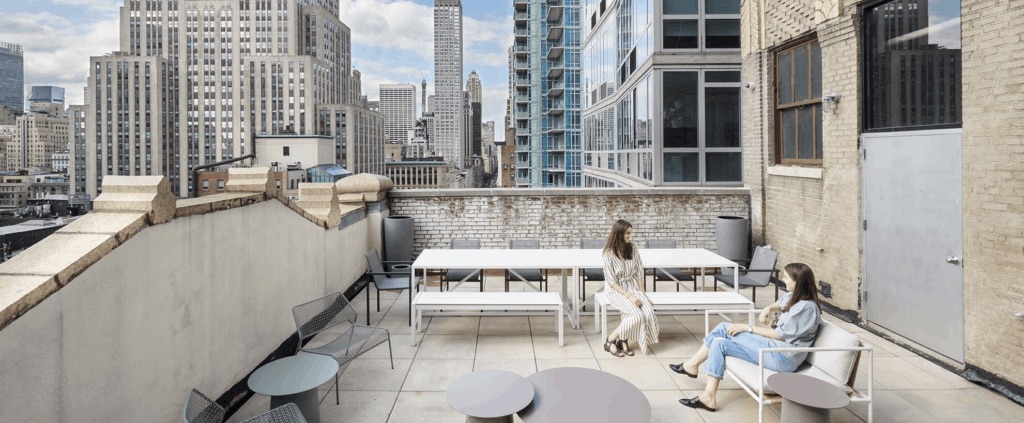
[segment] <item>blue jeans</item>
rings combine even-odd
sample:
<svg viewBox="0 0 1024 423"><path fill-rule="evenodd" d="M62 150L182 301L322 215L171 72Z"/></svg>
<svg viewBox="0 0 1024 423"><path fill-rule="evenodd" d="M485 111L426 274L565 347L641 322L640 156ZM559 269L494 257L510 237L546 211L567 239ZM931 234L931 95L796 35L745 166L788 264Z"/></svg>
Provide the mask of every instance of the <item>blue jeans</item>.
<svg viewBox="0 0 1024 423"><path fill-rule="evenodd" d="M707 375L719 379L723 378L725 367L725 358L729 356L738 358L756 365L758 361L758 352L759 348L782 347L779 343L763 336L744 332L731 337L726 330L730 323L722 322L715 327L703 340L704 344L709 347L709 354L704 368ZM798 365L792 362L780 353L773 352L764 354L764 367L777 372L791 372L797 369Z"/></svg>

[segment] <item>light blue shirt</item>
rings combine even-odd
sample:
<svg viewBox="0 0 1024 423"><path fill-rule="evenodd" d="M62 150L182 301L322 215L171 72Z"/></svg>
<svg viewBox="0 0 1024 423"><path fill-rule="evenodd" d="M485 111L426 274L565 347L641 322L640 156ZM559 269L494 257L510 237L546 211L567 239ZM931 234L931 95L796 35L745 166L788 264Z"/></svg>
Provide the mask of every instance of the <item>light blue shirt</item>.
<svg viewBox="0 0 1024 423"><path fill-rule="evenodd" d="M820 322L820 310L814 301L802 300L793 305L788 311L780 314L775 331L783 340L778 347L810 347L814 342ZM804 352L783 352L782 354L796 364L802 363L808 354ZM793 294L787 293L776 303L784 309Z"/></svg>

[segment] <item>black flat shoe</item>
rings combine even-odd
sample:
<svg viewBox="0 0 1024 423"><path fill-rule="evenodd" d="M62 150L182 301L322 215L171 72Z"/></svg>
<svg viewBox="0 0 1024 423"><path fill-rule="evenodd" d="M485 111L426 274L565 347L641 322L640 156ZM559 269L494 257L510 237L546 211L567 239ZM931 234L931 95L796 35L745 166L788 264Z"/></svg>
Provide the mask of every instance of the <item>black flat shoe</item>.
<svg viewBox="0 0 1024 423"><path fill-rule="evenodd" d="M677 373L685 375L691 378L697 378L697 374L691 374L686 371L683 364L679 364L669 364L669 368L673 371Z"/></svg>
<svg viewBox="0 0 1024 423"><path fill-rule="evenodd" d="M625 355L621 349L620 349L617 341L606 340L604 344L604 350L608 352L617 357L622 357ZM614 351L611 349L614 348Z"/></svg>
<svg viewBox="0 0 1024 423"><path fill-rule="evenodd" d="M628 344L628 340L624 339L620 339L617 344L624 353L629 356L633 356L636 354L629 348Z"/></svg>
<svg viewBox="0 0 1024 423"><path fill-rule="evenodd" d="M688 399L684 398L679 400L680 403L688 407L698 409L703 409L711 412L715 412L716 410L715 408L711 408L706 405L701 401L700 401L699 396L691 398Z"/></svg>

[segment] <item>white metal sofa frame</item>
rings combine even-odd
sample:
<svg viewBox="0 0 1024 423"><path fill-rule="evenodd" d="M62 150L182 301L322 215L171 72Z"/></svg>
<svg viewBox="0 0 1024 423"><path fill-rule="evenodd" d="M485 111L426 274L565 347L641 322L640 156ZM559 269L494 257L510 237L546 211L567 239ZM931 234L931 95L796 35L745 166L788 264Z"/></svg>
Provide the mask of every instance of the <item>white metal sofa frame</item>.
<svg viewBox="0 0 1024 423"><path fill-rule="evenodd" d="M873 347L864 344L858 337L858 346L852 347L821 347L817 346L793 348L759 348L757 368L758 386L751 386L732 369L727 366L730 361L742 359L727 358L725 373L731 377L753 398L759 403L758 422L763 423L764 405L780 401L781 396L769 392L770 397L766 398L765 388L767 376L776 372L764 369L764 354L772 352L809 352L808 356L804 363L794 373L806 373L811 369L816 369L827 376L833 376L818 369L812 357L815 353L844 352L853 353L853 360L849 378L840 388L849 396L851 402L866 402L868 406L868 423L872 423L873 417ZM866 395L854 387L861 352L867 352L867 373L868 383ZM710 315L724 313L760 312L760 310L705 310L705 333L710 333ZM828 325L844 333L850 333L829 322L822 320L820 325ZM820 340L821 330L819 326L819 337L815 341L815 346ZM817 377L815 374L807 376Z"/></svg>

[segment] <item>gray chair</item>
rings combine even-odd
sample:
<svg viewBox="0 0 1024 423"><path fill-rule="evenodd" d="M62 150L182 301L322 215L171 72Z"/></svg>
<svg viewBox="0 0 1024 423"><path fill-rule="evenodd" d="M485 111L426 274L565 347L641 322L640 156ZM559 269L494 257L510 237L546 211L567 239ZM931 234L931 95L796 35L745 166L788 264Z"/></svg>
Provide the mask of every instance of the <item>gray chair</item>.
<svg viewBox="0 0 1024 423"><path fill-rule="evenodd" d="M449 269L444 272L442 279L445 290L449 289L449 283L453 282L457 283L462 282L476 282L480 284L480 292L483 292L483 279L481 269ZM480 240L472 239L452 239L450 245L450 249L481 249L481 244Z"/></svg>
<svg viewBox="0 0 1024 423"><path fill-rule="evenodd" d="M515 276L507 269L505 271L505 292L509 292L510 281L523 282L538 282L542 290L547 291L547 269L510 269L519 275L519 277ZM510 249L540 249L540 240L510 240Z"/></svg>
<svg viewBox="0 0 1024 423"><path fill-rule="evenodd" d="M668 281L672 282L693 281L693 290L696 291L696 279L689 273L681 269L673 268L669 269L654 269L652 284L653 291L656 292L657 282L661 282ZM676 240L668 239L651 239L646 241L646 248L651 249L673 249L677 248L677 244ZM679 283L675 283L678 293L679 289Z"/></svg>
<svg viewBox="0 0 1024 423"><path fill-rule="evenodd" d="M775 297L778 301L778 293L779 285L777 277L778 271L775 267L778 255L778 253L769 247L763 246L759 246L755 250L748 267L740 269L739 284L741 288L748 287L752 287L752 301L756 302L756 287L766 287L771 283L775 283ZM717 290L719 282L723 283L729 287L733 287L734 276L731 268L722 269L722 273L715 275L715 290Z"/></svg>
<svg viewBox="0 0 1024 423"><path fill-rule="evenodd" d="M391 272L385 271L384 265L405 264L409 264L412 262L382 262L376 249L372 249L364 255L367 261L369 269L366 273L371 276L370 281L376 288L377 296L377 311L380 312L380 291L384 290L389 291L399 291L415 287L418 292L419 284L419 278L411 274L411 269L407 269L403 271L396 271L393 267ZM366 324L370 325L369 298L369 293L367 290L366 301ZM411 308L412 298L414 293L411 291L409 297L410 326L412 322L411 317Z"/></svg>
<svg viewBox="0 0 1024 423"><path fill-rule="evenodd" d="M223 423L225 415L225 409L214 402L196 389L191 389L187 395L183 416L183 423ZM292 403L288 403L243 421L242 423L306 423L305 419L296 405Z"/></svg>
<svg viewBox="0 0 1024 423"><path fill-rule="evenodd" d="M582 273L581 275L583 282L581 292L581 299L586 302L586 282L605 282L603 268L589 268L587 269L582 269ZM603 249L606 244L606 240L602 239L581 239L580 245L581 249ZM585 312L585 305L581 307ZM599 292L604 289L602 288L597 291Z"/></svg>
<svg viewBox="0 0 1024 423"><path fill-rule="evenodd" d="M293 307L293 315L296 325L299 339L297 351L330 356L335 358L339 365L339 373L345 364L380 344L388 342L392 370L394 368L390 337L386 329L355 324L358 315L339 291L324 297ZM351 324L348 330L327 344L312 348L302 348L303 341L346 321ZM335 378L336 403L340 405L340 396L338 392L338 374Z"/></svg>

